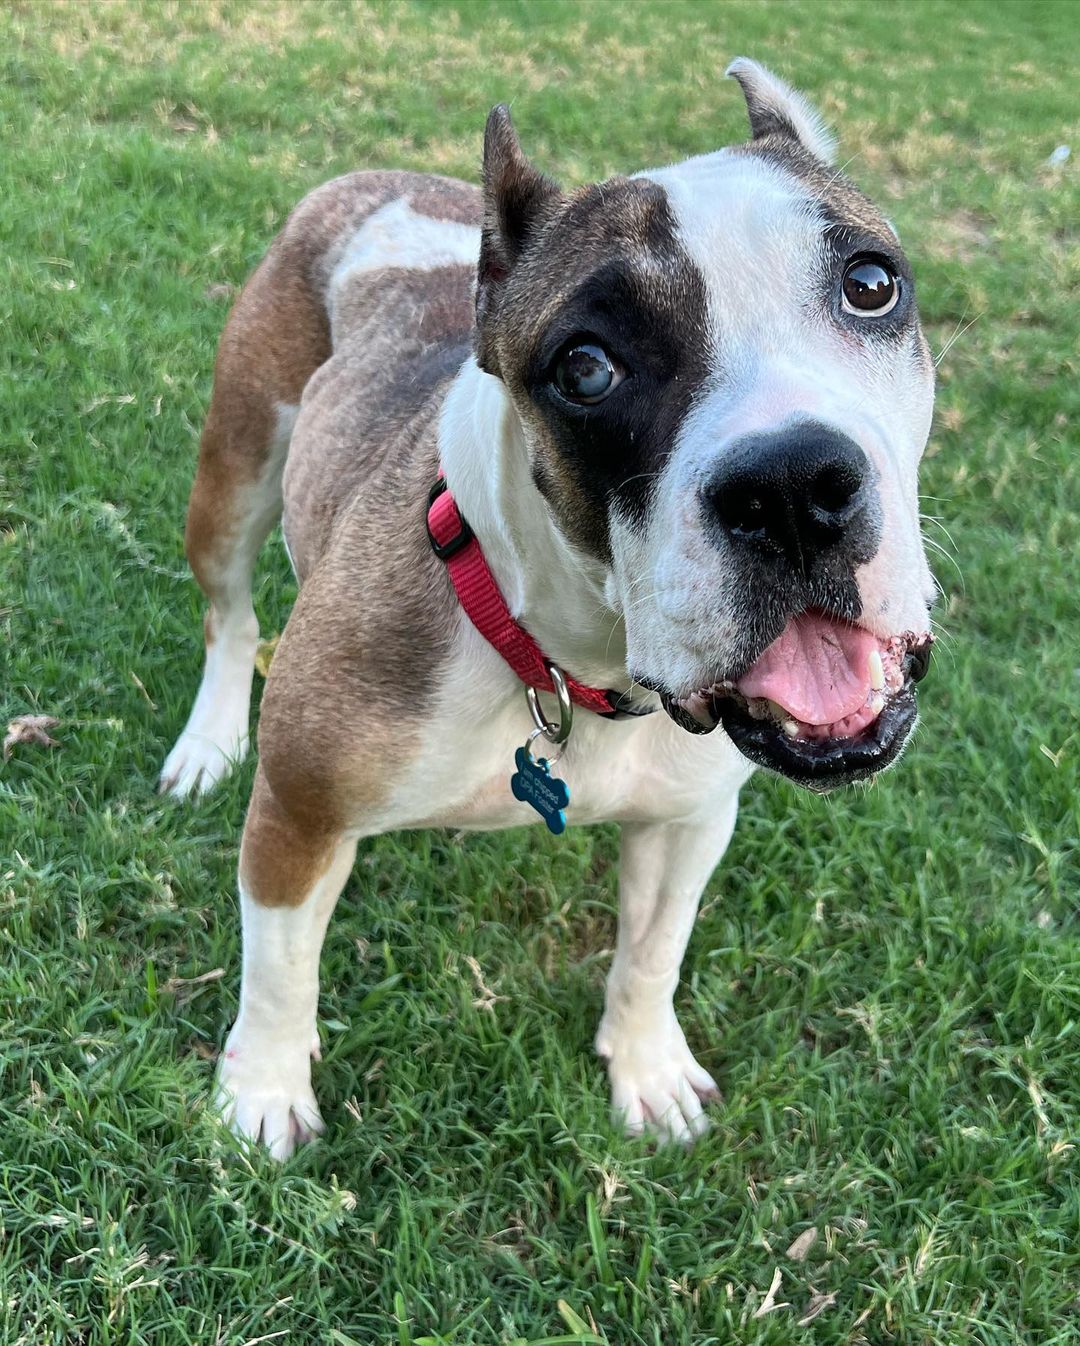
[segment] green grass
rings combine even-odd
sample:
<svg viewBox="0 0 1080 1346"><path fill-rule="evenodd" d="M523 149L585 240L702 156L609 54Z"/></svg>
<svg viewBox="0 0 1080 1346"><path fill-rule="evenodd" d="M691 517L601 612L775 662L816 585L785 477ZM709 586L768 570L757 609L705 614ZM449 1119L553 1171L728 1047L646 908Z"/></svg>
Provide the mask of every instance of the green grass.
<svg viewBox="0 0 1080 1346"><path fill-rule="evenodd" d="M1080 458L1077 26L1070 6L1042 4L599 4L525 4L393 7L6 4L0 16L0 269L0 713L56 715L58 749L19 747L0 769L0 1336L4 1344L448 1343L1063 1343L1080 1341L1080 930L1077 926ZM759 777L694 935L679 1004L690 1040L725 1092L711 1134L691 1152L651 1152L610 1129L603 1071L589 1051L614 929L613 833L397 836L365 844L325 951L320 1092L330 1132L284 1168L231 1153L206 1110L213 1055L235 1011L239 950L232 872L252 766L199 806L164 804L151 791L159 763L182 723L199 675L200 599L182 561L182 514L229 288L240 284L294 201L323 179L356 166L407 165L473 176L487 106L509 98L529 150L569 181L671 159L743 137L742 100L720 72L738 52L768 61L816 98L842 134L842 159L897 223L919 274L922 307L935 352L964 327L940 367L939 415L923 481L943 589L944 641L924 693L924 727L901 768L871 789L820 801ZM267 552L257 602L265 631L281 628L293 593L283 556ZM776 1268L784 1274L775 1311L756 1317ZM785 1250L809 1228L820 1233L803 1262ZM467 956L500 998L483 1008ZM1063 169L1044 166L1059 142L1074 148ZM835 1297L804 1326L815 1294Z"/></svg>

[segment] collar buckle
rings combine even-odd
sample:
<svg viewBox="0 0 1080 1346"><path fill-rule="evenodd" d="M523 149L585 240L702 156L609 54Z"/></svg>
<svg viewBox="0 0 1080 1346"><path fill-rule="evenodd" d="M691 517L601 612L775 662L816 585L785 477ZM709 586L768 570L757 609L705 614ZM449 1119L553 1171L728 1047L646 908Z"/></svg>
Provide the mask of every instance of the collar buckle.
<svg viewBox="0 0 1080 1346"><path fill-rule="evenodd" d="M475 539L475 535L471 527L458 510L455 502L449 496L449 503L442 512L448 518L456 519L459 532L442 543L437 539L432 528L432 513L437 500L447 492L446 478L440 474L429 492L426 525L428 537L434 553L438 559L445 562L449 560Z"/></svg>

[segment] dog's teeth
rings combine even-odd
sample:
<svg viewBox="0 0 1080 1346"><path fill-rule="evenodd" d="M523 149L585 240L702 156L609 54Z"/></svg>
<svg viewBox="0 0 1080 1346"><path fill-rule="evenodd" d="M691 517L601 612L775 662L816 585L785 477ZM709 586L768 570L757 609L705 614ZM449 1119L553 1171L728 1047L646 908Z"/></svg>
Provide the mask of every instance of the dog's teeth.
<svg viewBox="0 0 1080 1346"><path fill-rule="evenodd" d="M766 718L768 714L768 705L767 701L761 698L755 698L747 701L747 709L752 719L759 720Z"/></svg>
<svg viewBox="0 0 1080 1346"><path fill-rule="evenodd" d="M868 656L868 669L871 688L877 692L883 691L886 685L885 673L881 654L878 649L873 649Z"/></svg>
<svg viewBox="0 0 1080 1346"><path fill-rule="evenodd" d="M880 714L885 705L885 698L882 691L876 690L871 693L869 700L869 707L874 714Z"/></svg>
<svg viewBox="0 0 1080 1346"><path fill-rule="evenodd" d="M783 731L787 737L794 738L798 736L799 728L797 722L791 719L785 719L782 724Z"/></svg>

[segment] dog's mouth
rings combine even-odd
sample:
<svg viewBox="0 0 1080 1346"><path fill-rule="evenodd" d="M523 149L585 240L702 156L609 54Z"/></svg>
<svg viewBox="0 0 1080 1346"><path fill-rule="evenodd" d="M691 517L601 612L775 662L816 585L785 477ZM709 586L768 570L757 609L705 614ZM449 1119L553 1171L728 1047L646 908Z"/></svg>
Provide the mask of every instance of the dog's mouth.
<svg viewBox="0 0 1080 1346"><path fill-rule="evenodd" d="M693 733L708 733L720 724L746 758L809 788L821 791L868 777L890 765L900 753L918 717L914 687L928 671L932 636L909 632L882 640L863 628L822 613L807 611L791 619L781 634L740 678L720 681L680 697L662 692L663 707L675 722Z"/></svg>

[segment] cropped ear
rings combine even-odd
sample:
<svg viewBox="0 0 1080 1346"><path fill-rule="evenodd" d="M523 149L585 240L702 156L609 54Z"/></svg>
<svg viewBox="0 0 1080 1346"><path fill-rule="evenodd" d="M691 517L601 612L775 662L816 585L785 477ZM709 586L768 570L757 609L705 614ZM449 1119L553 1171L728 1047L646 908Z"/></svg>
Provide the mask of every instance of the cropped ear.
<svg viewBox="0 0 1080 1346"><path fill-rule="evenodd" d="M483 165L483 219L476 295L478 364L488 372L497 374L489 329L505 282L536 230L562 200L560 188L531 164L522 151L506 104L493 107L486 122Z"/></svg>
<svg viewBox="0 0 1080 1346"><path fill-rule="evenodd" d="M745 96L753 140L773 134L794 140L812 155L826 163L833 164L836 150L836 140L817 111L808 100L763 66L745 57L738 57L729 65L726 74L737 79Z"/></svg>

